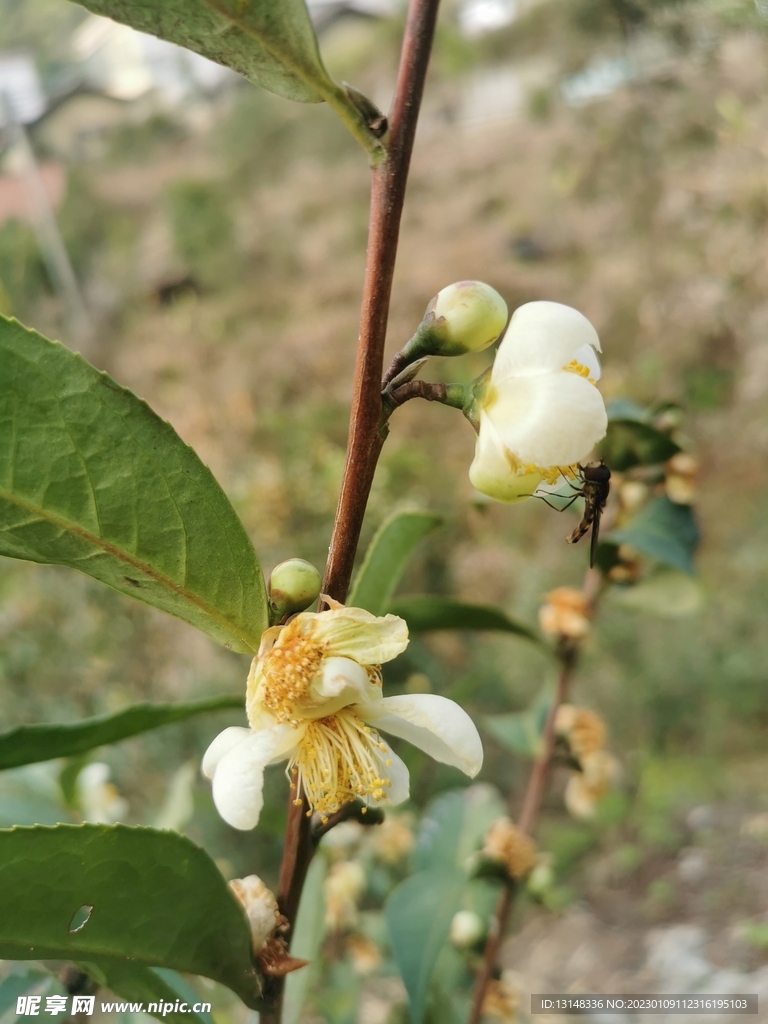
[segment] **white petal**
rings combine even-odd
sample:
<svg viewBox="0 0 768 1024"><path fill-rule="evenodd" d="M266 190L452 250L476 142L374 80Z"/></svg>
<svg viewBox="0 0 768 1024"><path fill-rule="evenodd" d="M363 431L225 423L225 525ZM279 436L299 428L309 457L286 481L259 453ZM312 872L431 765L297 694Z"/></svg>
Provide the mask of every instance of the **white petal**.
<svg viewBox="0 0 768 1024"><path fill-rule="evenodd" d="M576 352L586 345L600 351L600 342L594 327L581 313L569 306L547 301L538 301L525 304L514 312L507 331L498 349L492 373L492 380L495 385L513 376L559 369L575 358Z"/></svg>
<svg viewBox="0 0 768 1024"><path fill-rule="evenodd" d="M320 675L309 685L310 706L302 705L301 712L302 717L319 718L332 714L344 707L364 701L376 700L380 696L381 688L371 681L365 669L355 661L348 658L330 657L323 660Z"/></svg>
<svg viewBox="0 0 768 1024"><path fill-rule="evenodd" d="M371 796L364 799L369 806L380 806L385 805L396 806L406 801L409 797L409 773L407 767L400 757L385 743L386 750L378 754L381 765L381 778L386 778L391 782L391 786L387 787L385 791L385 797L379 802Z"/></svg>
<svg viewBox="0 0 768 1024"><path fill-rule="evenodd" d="M280 727L253 733L224 754L215 766L212 791L215 805L222 818L233 827L242 830L250 830L257 824L263 804L263 773L266 765L289 756L300 738L302 732L286 727Z"/></svg>
<svg viewBox="0 0 768 1024"><path fill-rule="evenodd" d="M584 345L575 352L572 358L577 362L586 367L589 371L589 376L595 381L599 380L601 376L601 366L598 354L591 345Z"/></svg>
<svg viewBox="0 0 768 1024"><path fill-rule="evenodd" d="M217 765L228 751L252 735L251 729L242 727L229 727L224 730L211 742L204 755L201 766L203 774L209 779L213 777Z"/></svg>
<svg viewBox="0 0 768 1024"><path fill-rule="evenodd" d="M594 445L606 435L607 416L602 396L595 386L578 374L565 371L511 379L498 387L495 401L484 410L492 422L500 440L522 464L543 467L569 465L586 459Z"/></svg>
<svg viewBox="0 0 768 1024"><path fill-rule="evenodd" d="M477 439L475 456L469 471L470 481L477 490L501 502L514 503L531 496L537 488L542 478L539 473L519 473L506 457L504 448L493 424L485 412L481 412L479 434Z"/></svg>
<svg viewBox="0 0 768 1024"><path fill-rule="evenodd" d="M473 721L457 703L436 694L407 694L384 698L378 701L355 707L355 712L365 721L379 729L405 739L440 762L455 766L471 777L475 776L482 766L483 752L481 740Z"/></svg>

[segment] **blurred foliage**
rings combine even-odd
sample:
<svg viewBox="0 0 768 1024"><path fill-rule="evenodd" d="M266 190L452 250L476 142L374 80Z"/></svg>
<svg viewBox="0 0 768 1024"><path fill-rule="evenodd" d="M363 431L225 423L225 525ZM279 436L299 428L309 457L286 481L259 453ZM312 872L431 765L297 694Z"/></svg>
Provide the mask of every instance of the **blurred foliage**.
<svg viewBox="0 0 768 1024"><path fill-rule="evenodd" d="M206 283L220 283L233 272L237 265L236 253L233 249L233 223L226 207L221 189L210 183L195 181L178 181L169 189L168 200L177 253L194 274Z"/></svg>
<svg viewBox="0 0 768 1024"><path fill-rule="evenodd" d="M71 33L86 18L86 11L74 4L62 3L58 0L34 0L33 4L25 0L0 0L0 50L13 50L28 49L34 52L42 73L49 86L55 89L67 75L71 60L69 41Z"/></svg>
<svg viewBox="0 0 768 1024"><path fill-rule="evenodd" d="M45 266L33 231L28 225L17 220L11 219L0 227L0 284L4 298L4 313L20 316L30 314L42 294L50 292L50 284Z"/></svg>

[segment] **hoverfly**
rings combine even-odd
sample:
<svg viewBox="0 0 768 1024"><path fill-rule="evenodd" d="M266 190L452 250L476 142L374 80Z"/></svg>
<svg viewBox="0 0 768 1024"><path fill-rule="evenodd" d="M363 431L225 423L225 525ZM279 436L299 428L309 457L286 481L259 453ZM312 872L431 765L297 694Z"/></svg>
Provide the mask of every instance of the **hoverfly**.
<svg viewBox="0 0 768 1024"><path fill-rule="evenodd" d="M590 553L590 568L594 567L598 543L600 520L610 492L610 482L611 472L602 458L599 463L591 463L584 466L578 465L580 486L570 485L575 488L575 493L565 506L557 511L566 510L577 498L582 497L585 503L583 518L567 539L567 543L577 543L592 526Z"/></svg>

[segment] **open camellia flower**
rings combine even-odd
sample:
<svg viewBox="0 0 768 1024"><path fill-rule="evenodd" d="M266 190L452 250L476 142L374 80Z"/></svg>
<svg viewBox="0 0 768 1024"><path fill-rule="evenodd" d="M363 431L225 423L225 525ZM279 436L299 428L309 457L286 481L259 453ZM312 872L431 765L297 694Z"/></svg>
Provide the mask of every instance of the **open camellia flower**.
<svg viewBox="0 0 768 1024"><path fill-rule="evenodd" d="M256 826L263 804L263 773L266 765L287 760L289 777L298 794L305 793L311 809L326 818L357 798L368 804L399 804L409 797L409 778L406 766L379 734L379 730L408 740L437 760L455 766L473 778L482 765L482 746L476 727L460 706L441 695L417 694L383 697L380 665L400 655L409 642L406 622L393 614L379 617L357 608L348 608L325 598L332 607L329 611L299 613L286 625L267 629L248 677L246 707L250 728L229 727L216 737L203 758L203 773L213 780L213 798L220 815L232 826L246 831Z"/></svg>
<svg viewBox="0 0 768 1024"><path fill-rule="evenodd" d="M586 458L595 444L606 435L607 417L603 399L595 385L600 376L598 335L588 320L574 308L548 301L526 303L515 311L496 355L489 382L479 401L479 430L475 457L470 470L470 481L481 492L497 500L511 503L531 496L541 483L555 484L562 476L573 479L578 463Z"/></svg>

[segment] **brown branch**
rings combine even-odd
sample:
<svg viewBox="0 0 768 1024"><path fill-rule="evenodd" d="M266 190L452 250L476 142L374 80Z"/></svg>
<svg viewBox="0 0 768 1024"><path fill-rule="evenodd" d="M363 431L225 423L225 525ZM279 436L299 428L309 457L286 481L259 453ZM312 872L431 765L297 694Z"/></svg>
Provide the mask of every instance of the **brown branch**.
<svg viewBox="0 0 768 1024"><path fill-rule="evenodd" d="M560 668L555 694L544 725L541 749L532 767L517 824L519 829L526 834L531 834L543 798L552 764L556 740L555 724L558 707L566 701L579 654L578 644L563 638L558 649ZM476 979L473 996L473 1002L468 1024L479 1024L486 992L497 962L499 951L518 887L513 883L505 886L498 899L486 942L482 964ZM599 570L591 568L586 571L582 591L588 603L590 617L594 616L596 604L605 585L605 579Z"/></svg>
<svg viewBox="0 0 768 1024"><path fill-rule="evenodd" d="M382 369L390 298L404 198L418 116L433 38L439 0L411 0L405 31L392 109L389 118L390 129L387 159L372 171L368 250L346 462L324 581L324 592L339 600L344 600L350 581L360 532L377 461L384 439L380 433Z"/></svg>
<svg viewBox="0 0 768 1024"><path fill-rule="evenodd" d="M392 108L386 158L372 169L368 248L346 459L322 591L339 601L346 599L369 493L385 436L380 426L382 408L381 383L389 306L406 186L421 101L434 34L439 0L410 0ZM277 892L278 906L292 927L295 922L302 888L314 850L307 802L301 793L301 804L295 802L296 794L292 790L283 858ZM282 1002L283 980L274 978L265 994L270 1007L261 1014L262 1024L280 1024Z"/></svg>
<svg viewBox="0 0 768 1024"><path fill-rule="evenodd" d="M555 722L558 708L567 695L576 661L577 649L573 644L562 645L559 652L561 665L554 697L549 709L542 734L541 749L531 769L517 825L522 832L530 835L544 794L549 774L555 743ZM485 947L482 965L476 979L473 997L473 1003L468 1024L479 1024L482 1016L482 1008L487 988L493 974L501 944L517 890L517 884L505 885L498 899Z"/></svg>

